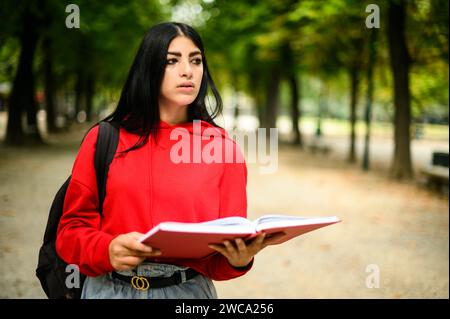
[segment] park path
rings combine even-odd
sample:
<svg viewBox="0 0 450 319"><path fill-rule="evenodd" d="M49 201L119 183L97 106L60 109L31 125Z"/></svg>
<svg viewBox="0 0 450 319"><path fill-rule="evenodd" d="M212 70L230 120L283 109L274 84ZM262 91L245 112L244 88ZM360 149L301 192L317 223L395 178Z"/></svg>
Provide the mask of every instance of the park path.
<svg viewBox="0 0 450 319"><path fill-rule="evenodd" d="M414 182L393 182L386 175L389 158L374 147L374 171L365 174L356 166L345 163L343 141L331 139L333 151L325 156L280 145L278 167L275 174L261 175L258 164L249 164L248 195L250 219L269 213L315 216L337 215L343 222L303 236L278 246L268 247L257 256L253 269L246 276L225 282L215 282L220 298L449 298L449 230L448 195L440 195L429 191ZM0 146L0 298L41 298L45 297L34 274L40 244L52 198L69 174L81 136L78 131L58 139L53 139L50 146L16 149ZM430 150L444 147L445 143L420 141L413 146L413 157L420 163L427 161ZM369 288L373 281L374 270L379 271L379 287ZM383 141L374 141L386 152Z"/></svg>

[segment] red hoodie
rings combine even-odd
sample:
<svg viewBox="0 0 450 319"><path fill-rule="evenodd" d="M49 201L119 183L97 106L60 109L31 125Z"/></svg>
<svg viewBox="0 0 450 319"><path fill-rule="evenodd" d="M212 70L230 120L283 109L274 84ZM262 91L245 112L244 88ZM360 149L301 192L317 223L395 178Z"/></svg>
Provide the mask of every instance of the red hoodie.
<svg viewBox="0 0 450 319"><path fill-rule="evenodd" d="M93 162L98 125L88 133L81 146L73 167L71 180L67 190L63 211L57 233L56 248L59 255L68 263L78 265L81 272L89 276L98 276L113 270L109 257L109 243L118 235L135 231L144 233L161 222L168 221L200 222L228 216L246 216L247 206L246 191L247 171L243 156L238 147L227 135L223 129L217 128L203 121L196 127L191 123L172 126L160 120L160 128L156 143L152 137L143 147L131 151L121 156L117 154L135 144L140 137L121 129L116 156L110 166L107 180L102 219L98 211L98 198L95 171ZM190 142L191 158L194 159L195 144L200 145L202 150L220 142L223 149L231 147L239 160L232 163L226 162L175 163L170 157L172 148L172 159L180 138ZM217 254L203 259L177 260L159 260L164 263L169 263L190 267L214 280L226 280L243 275L251 268L252 264L242 270L232 267L224 256ZM203 140L198 135L204 133L206 128L208 133L216 132L211 140Z"/></svg>

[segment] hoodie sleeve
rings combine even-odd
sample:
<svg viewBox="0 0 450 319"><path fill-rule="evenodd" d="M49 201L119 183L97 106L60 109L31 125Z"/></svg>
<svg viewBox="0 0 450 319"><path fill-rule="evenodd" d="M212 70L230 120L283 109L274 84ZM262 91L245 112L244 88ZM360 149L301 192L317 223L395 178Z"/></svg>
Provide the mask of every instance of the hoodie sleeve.
<svg viewBox="0 0 450 319"><path fill-rule="evenodd" d="M96 178L94 164L94 157L96 142L98 131L98 126L96 126L86 136L80 148L72 170L72 176L66 194L63 209L63 214L60 220L57 233L56 246L57 253L66 263L79 265L80 272L89 276L97 276L113 270L109 260L109 245L114 236L101 231L100 230L101 219L98 208L99 204L98 199Z"/></svg>
<svg viewBox="0 0 450 319"><path fill-rule="evenodd" d="M235 161L231 163L224 163L224 170L220 185L220 217L239 216L247 218L247 197L246 193L247 175L247 169L245 159L238 146L234 141L231 141L233 150L236 155ZM228 261L226 257L218 253L208 257L208 262L204 263L206 266L205 272L212 280L227 280L241 276L248 272L252 267L253 261L246 267L240 268L233 267Z"/></svg>

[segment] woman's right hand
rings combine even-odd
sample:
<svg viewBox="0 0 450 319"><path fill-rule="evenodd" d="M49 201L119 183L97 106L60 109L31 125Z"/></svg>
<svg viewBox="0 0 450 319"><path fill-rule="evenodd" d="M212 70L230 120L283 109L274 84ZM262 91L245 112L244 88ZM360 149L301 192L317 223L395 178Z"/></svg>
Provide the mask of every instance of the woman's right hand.
<svg viewBox="0 0 450 319"><path fill-rule="evenodd" d="M118 236L112 240L109 246L109 251L110 263L116 271L133 269L149 257L155 257L161 254L160 251L149 246L139 242L138 240L143 234L136 232L130 232L132 233L123 234Z"/></svg>

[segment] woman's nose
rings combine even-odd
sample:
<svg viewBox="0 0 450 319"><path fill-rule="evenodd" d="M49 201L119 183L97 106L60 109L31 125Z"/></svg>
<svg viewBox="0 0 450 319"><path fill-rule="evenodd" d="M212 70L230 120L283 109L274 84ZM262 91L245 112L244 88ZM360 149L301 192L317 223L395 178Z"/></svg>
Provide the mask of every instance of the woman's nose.
<svg viewBox="0 0 450 319"><path fill-rule="evenodd" d="M180 76L185 76L189 78L192 77L192 69L190 64L189 61L186 61L180 64Z"/></svg>

